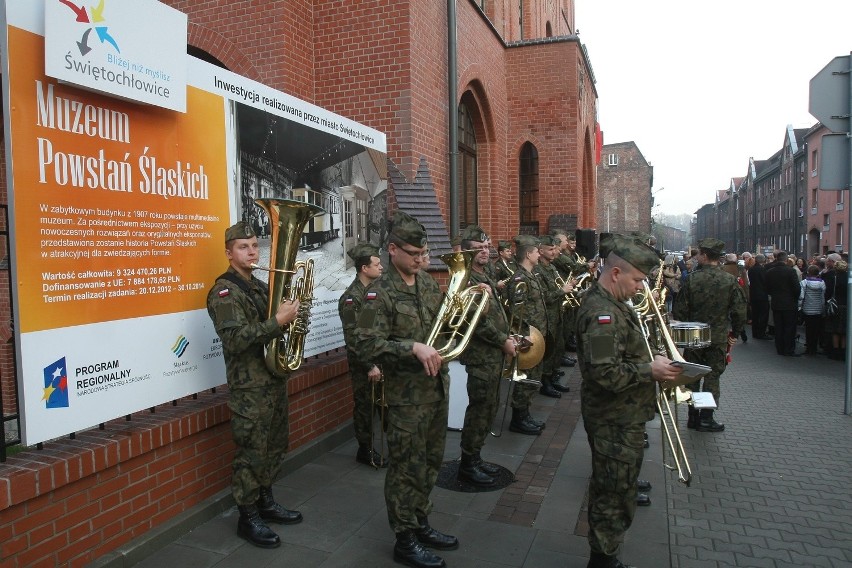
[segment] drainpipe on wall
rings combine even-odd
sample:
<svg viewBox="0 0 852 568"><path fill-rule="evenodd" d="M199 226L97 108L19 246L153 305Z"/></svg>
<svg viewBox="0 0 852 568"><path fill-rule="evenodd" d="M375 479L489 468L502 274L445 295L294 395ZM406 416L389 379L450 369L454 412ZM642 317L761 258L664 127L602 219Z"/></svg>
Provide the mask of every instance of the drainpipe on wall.
<svg viewBox="0 0 852 568"><path fill-rule="evenodd" d="M447 0L448 29L448 107L449 149L449 190L450 212L450 235L451 239L457 236L459 224L458 165L458 144L457 59L457 38L456 0Z"/></svg>

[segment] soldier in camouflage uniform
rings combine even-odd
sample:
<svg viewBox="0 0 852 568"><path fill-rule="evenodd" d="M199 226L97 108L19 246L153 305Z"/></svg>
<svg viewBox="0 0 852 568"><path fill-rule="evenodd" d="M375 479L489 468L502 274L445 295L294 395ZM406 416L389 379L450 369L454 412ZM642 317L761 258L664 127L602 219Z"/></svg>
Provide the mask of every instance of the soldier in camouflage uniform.
<svg viewBox="0 0 852 568"><path fill-rule="evenodd" d="M735 344L743 331L746 320L746 301L744 292L735 277L721 269L720 260L725 242L712 238L706 238L699 242L698 268L690 273L675 301L672 315L675 320L702 322L710 325L711 346L700 349L685 349L684 356L685 360L710 366L712 371L703 377L703 387L700 379L690 387L694 392L703 391L711 392L718 406L720 399L720 377L726 368L727 348ZM695 410L690 405L687 426L703 432L719 432L724 430L724 425L715 421L712 409Z"/></svg>
<svg viewBox="0 0 852 568"><path fill-rule="evenodd" d="M492 265L492 276L495 281L498 292L501 297L504 293L506 284L517 270L517 265L514 258L511 242L503 240L498 242L498 257Z"/></svg>
<svg viewBox="0 0 852 568"><path fill-rule="evenodd" d="M559 378L565 373L560 370L561 361L565 348L563 329L563 310L562 305L565 299L565 295L574 288L570 281L565 282L561 287L557 285L557 281L560 277L559 273L553 264L553 260L559 255L559 240L549 235L541 235L539 239L540 260L533 272L539 277L539 283L544 293L549 332L545 338L546 342L546 348L544 358L542 362L542 385L539 391L542 395L560 399L562 391L567 393L570 389L559 382Z"/></svg>
<svg viewBox="0 0 852 568"><path fill-rule="evenodd" d="M574 251L576 247L576 239L574 234L560 229L552 229L551 234L558 242L558 247L559 254L553 259L552 263L562 279L575 285L578 277L586 271L586 267L579 263ZM566 349L573 351L576 347L575 335L576 319L576 308L567 307L563 315L563 341ZM566 352L561 361L563 365L574 367L577 360Z"/></svg>
<svg viewBox="0 0 852 568"><path fill-rule="evenodd" d="M601 251L607 250L606 265L598 281L593 283L577 312L578 360L582 376L581 410L592 455L592 474L590 479L588 514L591 555L587 568L624 568L616 555L635 514L638 477L643 459L645 423L654 417L655 381L673 380L680 372L680 368L671 365L671 361L661 355L650 359L645 338L635 311L625 302L643 288L644 277L659 261L657 254L640 240L613 234L607 243L601 243Z"/></svg>
<svg viewBox="0 0 852 568"><path fill-rule="evenodd" d="M367 288L355 333L357 350L363 359L380 365L384 373L387 414L389 461L385 484L385 497L390 525L396 536L394 560L420 568L443 566L443 560L427 548L450 549L459 547L456 537L441 533L430 526L427 517L433 508L430 498L443 457L448 419L448 398L449 376L447 367L435 348L425 344L442 302L442 293L436 281L424 271L428 264L426 231L417 220L398 210L391 219L388 229L390 267Z"/></svg>
<svg viewBox="0 0 852 568"><path fill-rule="evenodd" d="M496 284L486 271L489 261L490 240L483 230L474 224L462 230L462 249L479 251L473 261L469 279L469 286L478 284L488 288L489 302L487 310L481 317L467 347L458 360L466 366L468 400L461 437L462 458L458 474L458 479L480 486L492 486L500 467L482 460L480 453L497 411L500 385L504 360L515 355L515 344L510 335L508 320L500 300L496 295Z"/></svg>
<svg viewBox="0 0 852 568"><path fill-rule="evenodd" d="M357 317L363 302L363 297L366 287L383 273L378 247L368 243L359 243L346 253L355 261L356 277L340 298L338 304L338 310L341 321L346 346L353 391L353 423L356 439L359 446L356 456L357 462L376 467L386 467L386 462L372 446L373 413L372 384L381 381L381 371L375 364L361 359L355 349L355 340L354 333L357 323Z"/></svg>
<svg viewBox="0 0 852 568"><path fill-rule="evenodd" d="M232 493L239 509L238 534L256 546L270 548L280 546L280 537L268 527L265 521L286 524L299 523L302 519L300 512L287 510L275 502L271 487L279 472L288 444L289 428L286 378L275 377L265 366L264 345L281 334L281 327L295 320L299 306L297 301L283 301L275 314L267 319L268 303L268 285L252 276L251 264L259 259L258 241L251 226L243 221L225 230L226 253L230 266L216 281L207 296L207 308L217 333L221 340L230 395L229 406L232 412L231 429L236 449L233 462Z"/></svg>
<svg viewBox="0 0 852 568"><path fill-rule="evenodd" d="M544 293L538 279L533 273L534 267L538 264L540 256L537 238L526 235L515 236L516 262L519 268L507 284L507 295L510 320L518 324L519 329L514 330L529 340L530 326L536 327L545 338L549 332ZM544 428L545 424L534 419L528 411L537 388L533 385L520 382L514 385L511 398L512 418L509 427L510 431L530 435L539 435ZM531 369L525 371L530 380L541 381L543 364L540 362ZM520 284L525 285L525 290L521 289Z"/></svg>

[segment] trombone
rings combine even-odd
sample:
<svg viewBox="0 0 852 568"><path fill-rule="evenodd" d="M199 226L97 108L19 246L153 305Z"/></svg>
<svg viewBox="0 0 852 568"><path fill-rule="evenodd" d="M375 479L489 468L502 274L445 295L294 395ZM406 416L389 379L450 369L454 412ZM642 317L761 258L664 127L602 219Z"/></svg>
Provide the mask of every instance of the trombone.
<svg viewBox="0 0 852 568"><path fill-rule="evenodd" d="M691 481L692 473L687 454L678 430L677 411L677 403L688 402L691 397L691 392L679 386L671 387L664 387L660 385L656 400L657 409L660 415L663 434L671 453L674 462L674 466L664 463L665 468L678 472L678 480L688 487ZM660 312L658 304L652 297L652 292L646 280L644 286L644 293L648 301L645 313L636 312L644 333L649 354L653 362L655 354L651 344L651 328L645 321L645 314L655 327L655 337L659 337L666 355L673 361L684 363L685 359L681 356L669 333L667 324ZM674 399L675 403L674 408L670 403L670 399Z"/></svg>

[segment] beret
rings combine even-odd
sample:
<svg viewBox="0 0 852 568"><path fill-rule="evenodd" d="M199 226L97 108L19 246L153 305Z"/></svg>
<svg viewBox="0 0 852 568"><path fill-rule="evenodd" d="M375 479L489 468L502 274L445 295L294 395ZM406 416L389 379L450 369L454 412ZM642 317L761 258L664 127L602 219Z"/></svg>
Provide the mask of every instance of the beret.
<svg viewBox="0 0 852 568"><path fill-rule="evenodd" d="M462 231L460 235L462 240L474 241L479 242L486 242L489 238L483 229L477 225L467 225Z"/></svg>
<svg viewBox="0 0 852 568"><path fill-rule="evenodd" d="M703 239L699 241L698 245L700 249L704 249L713 253L717 255L721 255L724 250L725 246L725 242L715 238L708 237Z"/></svg>
<svg viewBox="0 0 852 568"><path fill-rule="evenodd" d="M641 237L614 234L609 237L608 241L609 252L618 256L628 262L636 268L646 274L659 265L660 257L656 250L649 246Z"/></svg>
<svg viewBox="0 0 852 568"><path fill-rule="evenodd" d="M512 245L510 241L503 240L499 240L501 241L498 241L498 251L507 250L512 248Z"/></svg>
<svg viewBox="0 0 852 568"><path fill-rule="evenodd" d="M541 235L538 237L539 241L539 246L555 246L553 245L559 246L560 242L556 237L549 235Z"/></svg>
<svg viewBox="0 0 852 568"><path fill-rule="evenodd" d="M513 238L516 246L523 247L537 247L540 243L536 237L529 235L519 235Z"/></svg>
<svg viewBox="0 0 852 568"><path fill-rule="evenodd" d="M392 236L412 246L421 248L426 246L427 240L427 234L425 228L415 218L400 210L397 210L390 219L388 233Z"/></svg>
<svg viewBox="0 0 852 568"><path fill-rule="evenodd" d="M354 260L365 257L380 257L380 250L375 245L368 243L359 243L347 251L347 255Z"/></svg>

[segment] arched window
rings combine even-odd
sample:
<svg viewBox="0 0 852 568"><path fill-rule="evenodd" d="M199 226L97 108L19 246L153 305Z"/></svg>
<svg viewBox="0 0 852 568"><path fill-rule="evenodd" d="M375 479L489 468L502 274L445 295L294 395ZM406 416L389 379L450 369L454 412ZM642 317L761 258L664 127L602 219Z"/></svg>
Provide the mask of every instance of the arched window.
<svg viewBox="0 0 852 568"><path fill-rule="evenodd" d="M520 234L539 235L539 215L538 211L539 203L539 178L538 153L536 147L527 141L521 148L519 160L519 200Z"/></svg>
<svg viewBox="0 0 852 568"><path fill-rule="evenodd" d="M457 186L459 193L459 220L461 227L478 223L477 198L477 150L476 137L471 116L466 105L462 102L458 108L458 142L459 162Z"/></svg>

